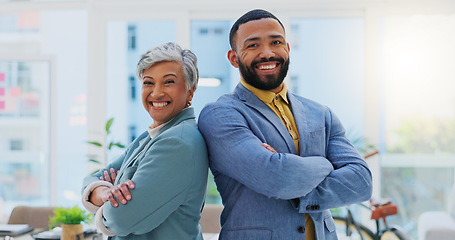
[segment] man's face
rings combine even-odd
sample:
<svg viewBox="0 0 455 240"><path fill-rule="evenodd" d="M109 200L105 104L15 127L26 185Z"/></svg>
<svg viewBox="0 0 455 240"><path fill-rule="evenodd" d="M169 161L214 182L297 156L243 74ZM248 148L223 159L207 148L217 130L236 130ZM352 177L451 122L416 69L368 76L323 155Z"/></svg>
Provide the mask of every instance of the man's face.
<svg viewBox="0 0 455 240"><path fill-rule="evenodd" d="M281 91L282 87L282 83L287 73L289 64L289 45L286 43L284 30L276 20L271 18L266 18L248 22L241 25L237 31L235 38L235 50L229 50L228 57L231 63L234 67L238 67L243 78L246 82L255 87L264 90L269 90L275 92Z"/></svg>

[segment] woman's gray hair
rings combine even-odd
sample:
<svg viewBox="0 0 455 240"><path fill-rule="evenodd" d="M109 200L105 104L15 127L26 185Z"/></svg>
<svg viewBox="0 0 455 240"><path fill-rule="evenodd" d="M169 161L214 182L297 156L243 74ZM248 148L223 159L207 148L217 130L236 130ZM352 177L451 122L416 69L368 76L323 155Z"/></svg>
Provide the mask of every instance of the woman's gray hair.
<svg viewBox="0 0 455 240"><path fill-rule="evenodd" d="M149 68L155 64L161 62L177 62L181 64L183 68L184 77L186 84L187 89L191 89L193 86L196 90L199 77L199 74L197 66L197 57L191 50L187 49L182 49L177 43L169 42L158 46L150 50L143 54L137 65L136 75L142 82L143 71Z"/></svg>

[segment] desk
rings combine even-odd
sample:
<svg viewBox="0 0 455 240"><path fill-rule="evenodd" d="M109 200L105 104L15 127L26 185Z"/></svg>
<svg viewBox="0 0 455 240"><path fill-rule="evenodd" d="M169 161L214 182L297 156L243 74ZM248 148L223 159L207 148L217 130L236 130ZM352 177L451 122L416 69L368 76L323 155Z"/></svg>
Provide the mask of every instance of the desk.
<svg viewBox="0 0 455 240"><path fill-rule="evenodd" d="M17 236L13 237L13 240L34 240L34 238L30 235L32 234L40 232L45 230L46 229L42 229L38 228L31 232ZM86 240L92 240L94 239L99 240L103 240L107 239L107 236L104 236L100 234L93 234L83 239Z"/></svg>
<svg viewBox="0 0 455 240"><path fill-rule="evenodd" d="M45 229L36 229L32 232L17 236L12 239L17 240L34 240L33 236L32 238L31 235L33 233L37 233L44 230ZM215 233L203 233L203 236L204 240L218 240L218 238L219 234ZM85 238L84 240L93 240L93 236L95 236L96 235L92 235L90 236ZM99 239L102 239L104 240L107 239L107 236L103 236L103 237Z"/></svg>

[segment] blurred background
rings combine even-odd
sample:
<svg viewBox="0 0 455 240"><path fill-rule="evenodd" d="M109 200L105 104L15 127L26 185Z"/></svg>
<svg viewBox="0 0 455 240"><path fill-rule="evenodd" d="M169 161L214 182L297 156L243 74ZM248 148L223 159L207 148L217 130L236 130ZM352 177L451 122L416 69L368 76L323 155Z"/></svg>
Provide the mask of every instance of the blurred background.
<svg viewBox="0 0 455 240"><path fill-rule="evenodd" d="M286 81L291 91L329 106L342 121L351 139L360 150L372 144L380 153L367 160L374 174L374 196L392 198L399 208L399 214L390 221L401 225L408 234L415 235L419 214L429 210L446 210L448 194L454 183L455 147L455 1L431 0L318 0L245 1L235 0L155 0L151 1L129 0L0 0L0 222L5 222L13 207L19 205L44 206L67 206L80 205L81 179L99 166L88 159L113 159L124 150L119 148L108 149L91 145L86 141L129 143L151 124L151 119L142 106L140 82L134 76L136 64L141 54L158 44L173 41L193 50L198 57L201 80L192 103L197 113L209 102L215 101L220 95L231 91L239 81L238 72L227 60L229 30L234 21L249 9L262 8L272 12L283 22L291 49L291 66ZM207 193L207 202L222 204L215 186L211 181ZM106 137L105 123L111 117L114 121Z"/></svg>

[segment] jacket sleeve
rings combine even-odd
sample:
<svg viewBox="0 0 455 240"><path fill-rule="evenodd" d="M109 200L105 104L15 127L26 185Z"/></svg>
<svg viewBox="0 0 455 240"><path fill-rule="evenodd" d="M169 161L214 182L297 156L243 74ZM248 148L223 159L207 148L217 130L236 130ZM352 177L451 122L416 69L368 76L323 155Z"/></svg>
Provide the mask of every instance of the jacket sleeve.
<svg viewBox="0 0 455 240"><path fill-rule="evenodd" d="M123 154L107 166L107 167L100 170L94 174L89 176L85 177L83 181L82 194L82 198L81 200L83 205L88 211L92 213L96 213L100 206L96 206L90 202L90 196L93 190L97 187L101 186L112 187L113 185L109 182L105 181L101 181L99 178L104 175L103 174L105 170L109 171L109 169L113 168L117 170L119 170L122 164L125 157L125 153L123 153Z"/></svg>
<svg viewBox="0 0 455 240"><path fill-rule="evenodd" d="M362 158L346 137L344 128L339 120L334 114L327 110L326 119L326 128L328 139L328 143L326 149L327 159L334 165L334 170L315 188L307 195L300 198L299 211L303 213L325 210L367 200L371 198L372 190L372 176L367 164Z"/></svg>
<svg viewBox="0 0 455 240"><path fill-rule="evenodd" d="M293 154L283 153L273 153L261 146L263 141L254 134L249 127L247 121L240 112L229 106L212 104L205 107L199 117L199 128L205 139L209 150L210 158L210 168L216 170L241 183L252 190L269 197L280 199L292 199L301 197L306 195L322 182L333 170L332 164L326 158L319 156L301 157Z"/></svg>
<svg viewBox="0 0 455 240"><path fill-rule="evenodd" d="M157 139L147 151L144 157L140 160L138 165L130 166L124 171L132 175L131 179L135 184L135 188L131 190L132 198L125 205L121 204L115 209L108 201L103 206L104 225L112 232L120 236L125 236L132 233L139 235L149 232L158 226L173 212L183 203L186 197L188 187L192 180L194 175L194 164L191 145L180 138L172 137Z"/></svg>
<svg viewBox="0 0 455 240"><path fill-rule="evenodd" d="M93 174L88 176L83 179L83 184L82 191L80 192L84 193L84 192L89 185L100 180L99 178L102 176L104 176L104 171L109 171L109 169L114 168L115 170L119 170L122 164L125 157L125 153L124 153L116 159L110 163L104 168Z"/></svg>

